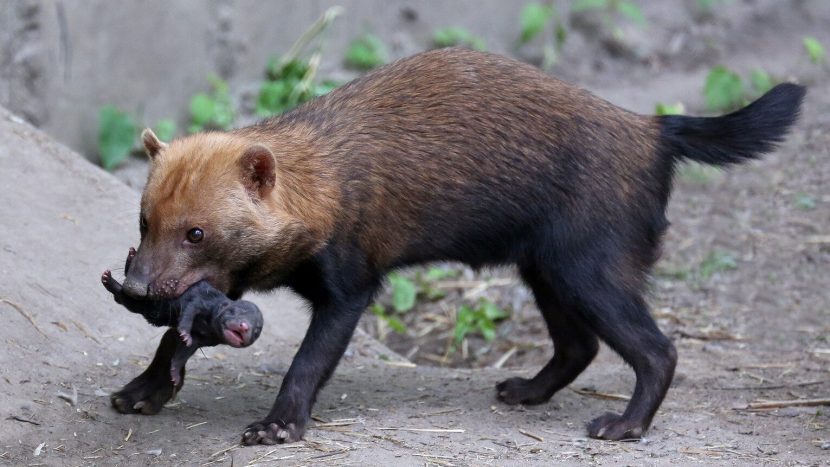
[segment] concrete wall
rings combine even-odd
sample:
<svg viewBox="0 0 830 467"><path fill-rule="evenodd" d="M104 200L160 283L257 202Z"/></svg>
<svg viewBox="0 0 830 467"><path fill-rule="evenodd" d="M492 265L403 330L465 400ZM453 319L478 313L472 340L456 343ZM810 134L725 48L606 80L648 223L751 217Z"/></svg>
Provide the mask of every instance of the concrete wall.
<svg viewBox="0 0 830 467"><path fill-rule="evenodd" d="M186 121L189 99L193 94L209 87L206 77L213 72L237 85L260 80L269 57L283 53L320 14L335 3L346 10L329 31L322 72L338 68L349 40L367 29L379 35L389 45L394 58L426 48L433 29L456 24L487 38L490 49L500 51L514 42L518 33L517 15L524 1L486 0L427 1L358 0L337 2L317 0L307 1L213 0L198 1L130 0L3 0L0 4L0 103L85 155L95 154L98 107L112 103L150 123L163 117L174 117L182 124Z"/></svg>

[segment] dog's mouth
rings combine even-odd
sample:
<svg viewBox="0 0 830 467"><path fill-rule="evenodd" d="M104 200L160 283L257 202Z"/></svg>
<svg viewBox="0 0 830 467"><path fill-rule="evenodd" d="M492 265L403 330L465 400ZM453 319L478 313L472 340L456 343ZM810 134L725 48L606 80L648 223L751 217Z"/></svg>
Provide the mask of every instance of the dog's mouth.
<svg viewBox="0 0 830 467"><path fill-rule="evenodd" d="M223 332L223 336L227 344L233 347L244 347L250 344L250 338L251 334L250 329L250 325L245 321L234 321L226 321Z"/></svg>

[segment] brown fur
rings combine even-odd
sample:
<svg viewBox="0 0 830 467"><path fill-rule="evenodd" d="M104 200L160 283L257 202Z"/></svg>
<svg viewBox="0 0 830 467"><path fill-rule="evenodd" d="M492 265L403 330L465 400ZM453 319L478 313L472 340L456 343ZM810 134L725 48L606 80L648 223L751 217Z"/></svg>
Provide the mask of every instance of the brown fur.
<svg viewBox="0 0 830 467"><path fill-rule="evenodd" d="M245 444L291 441L301 438L317 391L334 370L362 313L389 269L434 260L456 260L472 265L515 264L535 295L557 349L551 361L534 379L513 378L497 385L498 397L508 403L542 403L571 381L594 359L601 338L632 365L638 380L624 415L604 414L589 425L590 436L611 439L638 437L647 429L671 382L676 362L676 350L652 320L642 297L646 274L658 256L674 163L683 157L720 165L743 162L772 149L796 118L804 90L795 85L780 85L743 110L718 118L640 116L612 105L586 91L550 77L535 68L498 56L454 48L420 54L384 67L281 116L236 131L196 134L163 146L151 132L142 137L153 162L142 200L142 242L123 287L128 296L176 297L203 278L234 298L249 289L291 288L311 302L314 311L308 333L285 378L274 407L264 421L250 425L243 436ZM187 236L194 227L204 231L204 238ZM151 378L138 386L156 388Z"/></svg>

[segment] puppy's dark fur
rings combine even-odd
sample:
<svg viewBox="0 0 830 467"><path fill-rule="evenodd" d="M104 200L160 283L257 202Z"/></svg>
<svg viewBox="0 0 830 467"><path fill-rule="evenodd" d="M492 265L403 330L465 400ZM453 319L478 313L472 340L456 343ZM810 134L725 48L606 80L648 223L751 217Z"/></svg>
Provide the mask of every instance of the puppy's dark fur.
<svg viewBox="0 0 830 467"><path fill-rule="evenodd" d="M176 344L171 343L169 377L175 391L179 390L183 383L186 361L200 348L224 344L236 347L247 347L257 340L263 327L263 317L258 307L251 302L242 300L233 301L205 281L201 281L191 287L179 297L174 299L148 300L136 299L124 294L122 285L112 277L111 273L108 269L101 276L102 285L114 296L115 301L134 313L141 314L151 325L175 327L179 338ZM127 411L141 411L147 413L160 410L160 406L155 408L150 404L140 404L137 408L133 406L139 401L128 401L120 392L112 395L113 404ZM126 261L125 272L129 271L135 252L132 248Z"/></svg>

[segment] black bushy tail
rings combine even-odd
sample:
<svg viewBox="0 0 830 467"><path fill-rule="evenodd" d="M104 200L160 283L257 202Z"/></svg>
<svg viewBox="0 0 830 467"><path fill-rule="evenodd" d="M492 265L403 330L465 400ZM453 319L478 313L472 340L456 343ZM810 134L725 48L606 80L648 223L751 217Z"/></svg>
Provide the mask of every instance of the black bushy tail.
<svg viewBox="0 0 830 467"><path fill-rule="evenodd" d="M735 112L718 117L663 116L659 118L662 128L662 136L669 144L672 155L677 158L686 158L707 164L720 165L738 164L758 157L773 150L777 143L782 142L789 129L797 120L805 91L805 87L790 83L778 85L749 105Z"/></svg>

